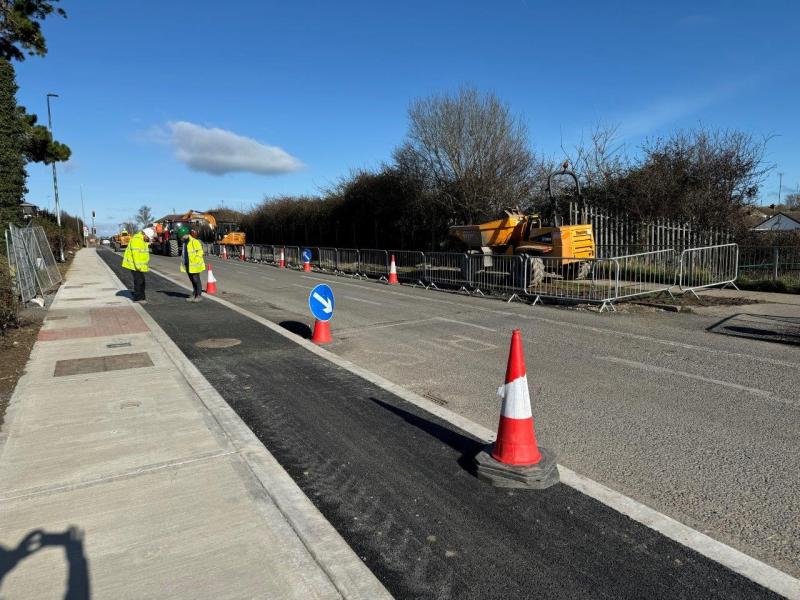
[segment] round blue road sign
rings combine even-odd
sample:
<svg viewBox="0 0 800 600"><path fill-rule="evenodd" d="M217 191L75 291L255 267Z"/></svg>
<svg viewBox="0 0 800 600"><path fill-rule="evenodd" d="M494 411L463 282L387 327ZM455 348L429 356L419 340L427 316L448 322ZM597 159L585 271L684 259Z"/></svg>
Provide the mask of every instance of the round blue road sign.
<svg viewBox="0 0 800 600"><path fill-rule="evenodd" d="M304 263L306 262L310 262L312 258L312 253L310 249L306 248L302 251L302 259Z"/></svg>
<svg viewBox="0 0 800 600"><path fill-rule="evenodd" d="M315 318L321 321L327 321L332 318L335 304L333 292L329 286L324 284L320 284L313 288L309 296L309 307L312 314Z"/></svg>

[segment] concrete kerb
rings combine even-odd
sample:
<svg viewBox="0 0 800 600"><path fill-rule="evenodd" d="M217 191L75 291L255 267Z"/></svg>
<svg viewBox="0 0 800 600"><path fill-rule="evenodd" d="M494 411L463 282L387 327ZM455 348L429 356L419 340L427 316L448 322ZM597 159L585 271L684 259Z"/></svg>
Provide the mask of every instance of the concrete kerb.
<svg viewBox="0 0 800 600"><path fill-rule="evenodd" d="M134 304L135 309L151 330L156 340L162 347L241 456L252 473L311 555L343 598L369 600L393 597L307 497L262 443L149 314L140 306ZM97 259L117 283L120 289L127 289L108 265L98 255ZM163 274L151 269L156 274L179 285L178 282Z"/></svg>
<svg viewBox="0 0 800 600"><path fill-rule="evenodd" d="M793 600L800 600L800 580L735 549L641 503L609 488L562 465L557 465L561 482L642 524L720 564L766 588ZM290 332L270 321L219 297L208 297L213 300L261 324L315 354L446 421L465 432L488 444L495 441L497 433L361 367ZM185 289L192 288L175 278L151 269L156 274Z"/></svg>

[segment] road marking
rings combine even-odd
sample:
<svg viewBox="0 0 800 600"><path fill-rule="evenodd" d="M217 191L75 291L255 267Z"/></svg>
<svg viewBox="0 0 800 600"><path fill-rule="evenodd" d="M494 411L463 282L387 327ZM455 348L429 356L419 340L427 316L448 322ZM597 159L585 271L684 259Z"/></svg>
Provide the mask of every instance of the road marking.
<svg viewBox="0 0 800 600"><path fill-rule="evenodd" d="M650 372L662 374L679 376L707 383L750 393L766 399L775 401L793 408L800 408L795 404L785 399L776 396L771 392L762 389L745 386L731 382L710 378L695 374L653 365L610 356L594 356L595 359L615 363Z"/></svg>
<svg viewBox="0 0 800 600"><path fill-rule="evenodd" d="M800 580L725 544L639 502L609 488L562 465L558 465L561 482L677 542L719 563L764 587L794 600L800 600ZM351 362L315 344L288 331L276 324L231 302L212 295L211 300L219 303L283 336L312 353L335 364L441 419L487 443L497 438L494 432L471 420ZM150 269L156 274L187 290L192 288L177 279Z"/></svg>
<svg viewBox="0 0 800 600"><path fill-rule="evenodd" d="M366 303L378 306L383 306L381 303L356 297L348 296L341 296L344 298L354 301Z"/></svg>
<svg viewBox="0 0 800 600"><path fill-rule="evenodd" d="M472 327L486 331L496 333L498 330L491 328L480 325L475 324L447 318L443 317L435 317L436 320L451 323Z"/></svg>

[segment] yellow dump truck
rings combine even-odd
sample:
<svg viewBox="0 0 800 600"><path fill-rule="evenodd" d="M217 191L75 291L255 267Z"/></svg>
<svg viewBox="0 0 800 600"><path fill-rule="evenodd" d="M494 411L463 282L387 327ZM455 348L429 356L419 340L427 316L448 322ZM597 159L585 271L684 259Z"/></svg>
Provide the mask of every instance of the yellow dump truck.
<svg viewBox="0 0 800 600"><path fill-rule="evenodd" d="M538 214L525 215L517 209L506 210L503 218L481 224L450 227L449 234L456 239L471 253L494 254L523 254L539 258L531 261L530 284L535 286L548 275L571 279L584 279L591 272L591 259L595 259L595 243L591 225L562 225L556 199L552 192L553 178L564 174L573 178L579 199L581 194L578 178L573 172L565 169L550 175L548 182L548 192L551 203L552 216L549 224Z"/></svg>
<svg viewBox="0 0 800 600"><path fill-rule="evenodd" d="M127 230L123 229L117 234L111 237L111 246L114 251L118 252L125 249L128 245L130 241L131 236Z"/></svg>

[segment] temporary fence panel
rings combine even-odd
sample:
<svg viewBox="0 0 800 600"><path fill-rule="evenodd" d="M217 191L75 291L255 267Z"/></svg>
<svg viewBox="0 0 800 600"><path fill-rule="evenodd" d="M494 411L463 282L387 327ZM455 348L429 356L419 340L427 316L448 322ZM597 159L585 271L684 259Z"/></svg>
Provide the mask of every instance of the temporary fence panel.
<svg viewBox="0 0 800 600"><path fill-rule="evenodd" d="M359 274L364 277L380 279L384 279L388 276L389 262L387 250L364 249L359 251Z"/></svg>
<svg viewBox="0 0 800 600"><path fill-rule="evenodd" d="M353 249L337 249L336 270L340 273L357 276L359 273L359 250Z"/></svg>
<svg viewBox="0 0 800 600"><path fill-rule="evenodd" d="M614 257L607 260L616 263L617 278L613 295L615 300L657 293L667 293L672 297L671 289L675 286L678 267L677 254L674 249L665 249Z"/></svg>
<svg viewBox="0 0 800 600"><path fill-rule="evenodd" d="M554 257L527 256L524 268L526 277L524 287L524 293L534 299L534 305L546 298L583 302L602 303L601 311L610 306L615 297L616 284L618 279L618 263L609 259L593 259L577 261L572 258Z"/></svg>
<svg viewBox="0 0 800 600"><path fill-rule="evenodd" d="M682 251L680 258L679 287L682 292L693 292L698 289L719 286L731 285L735 286L738 270L738 244L724 244L720 245L692 248Z"/></svg>
<svg viewBox="0 0 800 600"><path fill-rule="evenodd" d="M37 284L35 272L28 255L18 229L11 224L5 232L6 246L11 274L14 279L16 291L23 303L26 303L36 296L37 292Z"/></svg>
<svg viewBox="0 0 800 600"><path fill-rule="evenodd" d="M460 291L468 291L473 286L470 278L469 259L467 254L459 253L431 252L425 254L426 262L426 270L425 281L428 286L436 289L441 288L454 288Z"/></svg>
<svg viewBox="0 0 800 600"><path fill-rule="evenodd" d="M37 280L43 293L49 292L57 286L62 281L62 277L43 227L39 226L33 227L29 226L21 229L22 235L36 271Z"/></svg>
<svg viewBox="0 0 800 600"><path fill-rule="evenodd" d="M321 247L316 249L318 257L317 262L315 263L318 268L325 271L334 272L337 268L337 250L334 248L329 248Z"/></svg>
<svg viewBox="0 0 800 600"><path fill-rule="evenodd" d="M739 248L739 262L738 277L752 281L782 281L789 285L800 285L800 246L770 246L747 247Z"/></svg>
<svg viewBox="0 0 800 600"><path fill-rule="evenodd" d="M285 257L285 261L286 267L291 268L301 268L302 266L300 252L300 248L296 246L284 246Z"/></svg>
<svg viewBox="0 0 800 600"><path fill-rule="evenodd" d="M404 251L393 250L389 251L390 257L394 256L398 279L402 282L409 282L415 284L419 284L424 286L426 262L425 253L418 251Z"/></svg>
<svg viewBox="0 0 800 600"><path fill-rule="evenodd" d="M525 292L526 273L525 268L527 262L526 257L519 255L476 255L468 255L470 278L474 291L484 294L489 293L495 293L508 296L512 299Z"/></svg>

